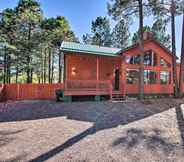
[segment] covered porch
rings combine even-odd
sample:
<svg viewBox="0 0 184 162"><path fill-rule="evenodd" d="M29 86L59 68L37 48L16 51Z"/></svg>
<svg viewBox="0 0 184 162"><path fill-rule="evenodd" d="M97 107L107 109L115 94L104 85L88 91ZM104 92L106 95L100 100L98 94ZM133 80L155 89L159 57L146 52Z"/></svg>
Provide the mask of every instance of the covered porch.
<svg viewBox="0 0 184 162"><path fill-rule="evenodd" d="M108 95L111 99L113 94L117 94L122 95L126 93L123 91L124 87L123 82L123 78L125 73L122 67L122 59L118 52L116 48L116 53L113 53L111 48L106 48L95 46L90 46L98 50L89 52L85 49L90 45L83 45L84 50L82 52L78 50L69 51L69 49L63 49L65 66L64 71L64 96L91 96L89 95L97 96ZM101 52L103 49L103 53Z"/></svg>

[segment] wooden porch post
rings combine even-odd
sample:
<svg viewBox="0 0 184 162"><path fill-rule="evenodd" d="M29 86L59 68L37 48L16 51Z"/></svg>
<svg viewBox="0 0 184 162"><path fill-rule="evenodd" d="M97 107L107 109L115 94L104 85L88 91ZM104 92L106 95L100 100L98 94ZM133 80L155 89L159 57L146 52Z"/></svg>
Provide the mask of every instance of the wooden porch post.
<svg viewBox="0 0 184 162"><path fill-rule="evenodd" d="M158 68L157 73L157 84L161 85L160 84L160 70L161 72L160 65L160 59L161 59L159 55L157 55L157 64Z"/></svg>
<svg viewBox="0 0 184 162"><path fill-rule="evenodd" d="M96 56L96 92L95 101L100 101L100 96L98 96L99 92L99 81L98 83L99 79L99 56Z"/></svg>
<svg viewBox="0 0 184 162"><path fill-rule="evenodd" d="M97 69L96 76L96 80L99 81L99 56L97 56L96 59L96 71Z"/></svg>
<svg viewBox="0 0 184 162"><path fill-rule="evenodd" d="M68 75L68 59L67 55L64 55L64 89L67 90L67 81L68 77L67 79Z"/></svg>
<svg viewBox="0 0 184 162"><path fill-rule="evenodd" d="M121 60L122 60L121 63L121 83L122 89L121 87L123 95L126 96L126 70L125 57L123 56Z"/></svg>

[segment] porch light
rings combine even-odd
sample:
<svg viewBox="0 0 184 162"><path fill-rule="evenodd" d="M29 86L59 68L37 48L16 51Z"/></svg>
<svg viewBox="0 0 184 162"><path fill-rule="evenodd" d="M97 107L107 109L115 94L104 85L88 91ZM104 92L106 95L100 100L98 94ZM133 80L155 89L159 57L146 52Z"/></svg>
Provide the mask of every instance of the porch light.
<svg viewBox="0 0 184 162"><path fill-rule="evenodd" d="M76 67L72 67L72 76L76 76L77 72Z"/></svg>

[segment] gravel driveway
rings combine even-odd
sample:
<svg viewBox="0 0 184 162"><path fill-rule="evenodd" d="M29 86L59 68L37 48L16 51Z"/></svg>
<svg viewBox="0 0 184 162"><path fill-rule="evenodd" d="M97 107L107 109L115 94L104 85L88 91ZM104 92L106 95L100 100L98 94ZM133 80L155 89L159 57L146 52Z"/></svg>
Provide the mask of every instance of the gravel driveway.
<svg viewBox="0 0 184 162"><path fill-rule="evenodd" d="M125 103L97 102L56 103L49 101L28 101L16 102L0 103L0 161L4 162L15 162L24 161L41 162L45 161L52 162L184 162L184 105L179 106L184 101L171 99L163 99L142 103L137 101L133 101Z"/></svg>

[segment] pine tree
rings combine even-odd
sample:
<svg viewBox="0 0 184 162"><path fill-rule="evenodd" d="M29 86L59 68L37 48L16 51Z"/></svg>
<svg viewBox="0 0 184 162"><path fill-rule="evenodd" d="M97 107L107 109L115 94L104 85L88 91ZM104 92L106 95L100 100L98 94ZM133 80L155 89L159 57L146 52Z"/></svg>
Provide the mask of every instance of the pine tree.
<svg viewBox="0 0 184 162"><path fill-rule="evenodd" d="M83 38L83 43L88 44L92 44L92 36L91 35L87 33L88 34L83 35L82 40Z"/></svg>
<svg viewBox="0 0 184 162"><path fill-rule="evenodd" d="M176 65L176 48L175 31L175 17L180 14L182 13L182 6L183 8L182 4L181 6L182 0L148 0L150 5L152 8L153 14L160 17L165 18L166 21L170 21L171 23L171 30L172 46L173 62L172 60L173 68L173 74L174 88L173 86L174 92L174 96L177 97L178 97L178 88L179 90L178 82Z"/></svg>
<svg viewBox="0 0 184 162"><path fill-rule="evenodd" d="M166 32L167 30L166 28L167 24L164 20L160 19L158 19L154 22L152 27L146 26L144 26L143 31L146 32L151 32L153 34L153 38L158 41L162 44L167 48L170 49L171 47L171 36ZM138 31L135 33L134 34L132 38L132 44L138 43L138 35L139 31Z"/></svg>
<svg viewBox="0 0 184 162"><path fill-rule="evenodd" d="M14 10L12 9L6 8L2 13L0 22L0 26L1 42L4 42L3 54L4 60L4 73L3 77L4 83L10 83L11 81L11 66L15 64L14 59L14 58L16 52L15 48L11 48L16 46L17 36L16 18L16 14Z"/></svg>
<svg viewBox="0 0 184 162"><path fill-rule="evenodd" d="M157 40L167 48L170 49L171 47L171 38L170 34L167 33L167 23L168 25L167 21L160 18L158 19L154 22L154 23L152 27L152 30L151 30L155 39Z"/></svg>
<svg viewBox="0 0 184 162"><path fill-rule="evenodd" d="M139 34L139 39L140 55L140 59L139 78L139 97L141 101L144 97L144 63L143 65L144 59L144 55L143 36L143 22L144 16L148 14L149 12L149 8L147 4L147 1L139 0L111 0L111 3L108 3L108 9L109 15L113 17L115 21L116 20L120 20L125 19L128 21L126 22L131 22L132 19L136 16L138 16L139 20L139 29L140 33Z"/></svg>
<svg viewBox="0 0 184 162"><path fill-rule="evenodd" d="M37 39L34 39L39 32L39 28L41 24L42 18L42 12L40 6L40 4L35 0L20 0L17 7L16 6L16 11L18 16L20 32L19 34L22 38L22 40L21 40L23 44L22 46L25 53L25 56L27 64L26 72L27 74L27 83L31 83L32 81L32 74L33 70L32 61L33 58L32 53L33 55L32 49L35 49L39 43L38 41L37 43Z"/></svg>
<svg viewBox="0 0 184 162"><path fill-rule="evenodd" d="M139 30L133 34L132 40L132 44L134 44L138 43L139 39L139 35L140 31ZM148 26L144 26L143 28L143 32L152 32L152 29Z"/></svg>
<svg viewBox="0 0 184 162"><path fill-rule="evenodd" d="M0 54L2 61L5 65L3 77L5 78L0 77L0 82L9 83L12 81L18 83L26 83L24 82L31 83L32 81L37 82L45 82L47 79L51 82L57 78L53 78L55 69L57 68L59 73L61 74L62 68L57 66L60 59L59 58L61 55L59 51L60 46L63 40L69 41L73 41L78 42L74 32L70 28L69 24L65 17L59 16L55 18L50 18L43 21L43 13L40 5L37 0L19 0L17 6L13 9L5 9L0 15L0 45L2 46L0 49ZM51 51L50 56L49 55L49 50ZM61 75L59 75L60 79L61 81ZM50 75L47 74L50 73Z"/></svg>
<svg viewBox="0 0 184 162"><path fill-rule="evenodd" d="M102 46L110 47L112 45L111 34L110 24L109 20L105 17L100 17L102 16L98 17L93 21L92 20L91 33L89 34L87 34L83 36L83 42L86 43L95 45Z"/></svg>
<svg viewBox="0 0 184 162"><path fill-rule="evenodd" d="M48 82L52 83L52 79L51 79L53 75L52 73L53 69L50 67L54 67L54 65L51 66L50 64L55 60L55 57L53 55L57 53L58 55L58 68L59 76L58 80L59 84L61 82L62 70L63 65L61 63L61 58L62 58L60 50L59 51L62 42L65 41L79 42L78 41L78 37L77 39L73 31L71 31L70 26L68 22L65 17L61 16L57 16L59 17L46 19L42 22L43 36L44 40L45 38L44 45L45 43L45 48L48 48L45 53L46 56L48 55L48 57L43 57L46 58L48 58ZM46 73L45 70L44 73ZM47 74L43 75L46 76L46 75ZM49 52L52 51L51 53Z"/></svg>
<svg viewBox="0 0 184 162"><path fill-rule="evenodd" d="M125 20L120 20L115 26L112 32L112 43L113 45L111 46L123 49L127 47L129 44L130 33L128 27L127 22L123 21Z"/></svg>

